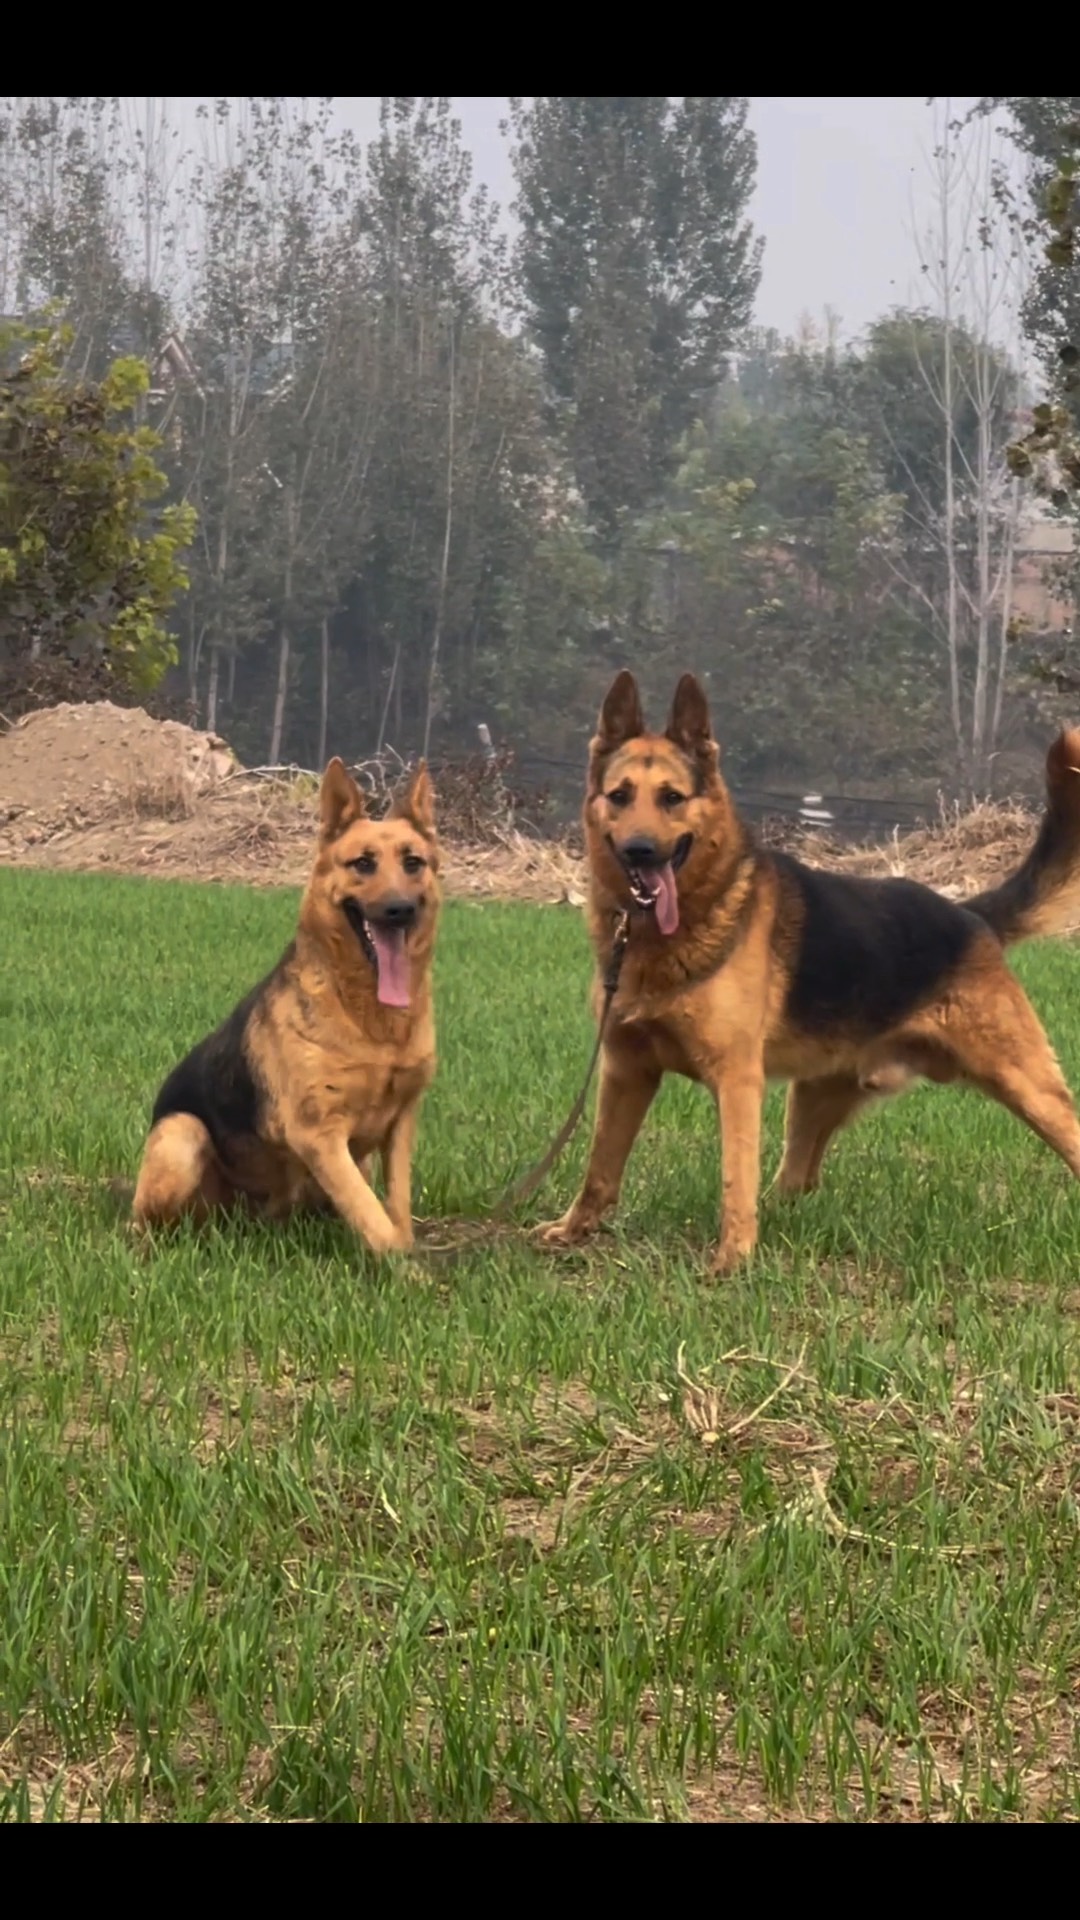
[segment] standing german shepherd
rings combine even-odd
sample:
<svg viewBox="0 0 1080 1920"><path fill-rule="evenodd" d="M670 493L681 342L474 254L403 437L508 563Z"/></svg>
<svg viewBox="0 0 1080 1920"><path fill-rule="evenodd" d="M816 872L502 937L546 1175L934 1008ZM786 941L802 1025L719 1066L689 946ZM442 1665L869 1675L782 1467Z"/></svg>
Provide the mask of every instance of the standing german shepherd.
<svg viewBox="0 0 1080 1920"><path fill-rule="evenodd" d="M326 769L320 792L321 831L314 867L302 902L296 937L272 973L243 1000L219 1029L197 1045L168 1077L157 1098L134 1200L135 1223L148 1226L244 1202L270 1218L283 1218L293 1207L333 1205L376 1254L412 1245L411 1160L418 1108L436 1068L430 972L440 898L432 787L422 764L403 798L381 822L366 818L363 795L337 758ZM385 1207L369 1185L370 1155L381 1151L386 1193Z"/></svg>
<svg viewBox="0 0 1080 1920"><path fill-rule="evenodd" d="M609 689L591 745L584 818L590 874L589 929L601 970L609 960L618 916L629 908L631 932L604 1042L594 1137L583 1187L565 1217L544 1231L551 1244L572 1244L586 1237L617 1200L626 1161L665 1071L704 1082L717 1101L723 1148L723 1216L714 1272L730 1272L756 1244L762 1103L767 1078L790 1080L784 1154L777 1185L789 1194L814 1188L830 1138L870 1099L898 1091L914 1077L974 1084L1020 1117L1080 1175L1080 1129L1063 1076L1038 1019L1004 958L1003 947L1026 937L1065 930L1080 910L1080 728L1061 735L1048 752L1046 815L1028 859L1005 883L958 906L913 881L856 878L809 869L791 856L761 849L740 820L720 774L704 691L690 674L680 680L665 734L647 732L635 678L623 670Z"/></svg>

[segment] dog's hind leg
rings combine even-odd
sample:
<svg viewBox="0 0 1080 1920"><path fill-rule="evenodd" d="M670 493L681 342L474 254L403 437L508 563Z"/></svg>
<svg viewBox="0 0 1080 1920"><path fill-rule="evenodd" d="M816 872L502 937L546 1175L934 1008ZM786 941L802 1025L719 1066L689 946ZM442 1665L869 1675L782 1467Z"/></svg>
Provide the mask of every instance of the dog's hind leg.
<svg viewBox="0 0 1080 1920"><path fill-rule="evenodd" d="M784 1155L775 1183L778 1193L789 1196L812 1191L818 1184L824 1155L835 1132L849 1123L873 1096L853 1075L833 1075L814 1080L793 1082L788 1091Z"/></svg>
<svg viewBox="0 0 1080 1920"><path fill-rule="evenodd" d="M616 1205L627 1160L659 1086L661 1075L651 1063L623 1050L603 1050L596 1118L586 1175L580 1192L565 1216L541 1229L543 1241L551 1245L573 1245L585 1239L596 1229L604 1215Z"/></svg>
<svg viewBox="0 0 1080 1920"><path fill-rule="evenodd" d="M1003 963L990 991L984 987L976 994L958 993L950 1004L942 1032L948 1053L961 1075L1020 1118L1061 1157L1073 1173L1080 1179L1080 1128L1070 1092L1049 1041L1018 980Z"/></svg>
<svg viewBox="0 0 1080 1920"><path fill-rule="evenodd" d="M189 1214L201 1222L213 1210L231 1205L236 1192L220 1167L208 1132L202 1121L187 1113L172 1113L155 1124L147 1140L133 1201L133 1220L138 1228L167 1224Z"/></svg>

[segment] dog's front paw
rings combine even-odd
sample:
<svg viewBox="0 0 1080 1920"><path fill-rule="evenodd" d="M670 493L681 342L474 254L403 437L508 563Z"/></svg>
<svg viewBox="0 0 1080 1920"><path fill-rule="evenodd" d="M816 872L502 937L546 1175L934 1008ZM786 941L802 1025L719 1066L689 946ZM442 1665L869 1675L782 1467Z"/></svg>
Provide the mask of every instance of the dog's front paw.
<svg viewBox="0 0 1080 1920"><path fill-rule="evenodd" d="M369 1252L376 1257L382 1259L393 1258L411 1253L414 1242L410 1223L407 1230L395 1227L389 1231L371 1232L365 1233L364 1240Z"/></svg>
<svg viewBox="0 0 1080 1920"><path fill-rule="evenodd" d="M595 1231L595 1223L572 1209L559 1220L540 1225L535 1231L540 1244L554 1249L579 1245Z"/></svg>
<svg viewBox="0 0 1080 1920"><path fill-rule="evenodd" d="M752 1256L756 1245L756 1232L750 1231L723 1233L718 1249L711 1263L710 1271L716 1277L728 1277L745 1265Z"/></svg>

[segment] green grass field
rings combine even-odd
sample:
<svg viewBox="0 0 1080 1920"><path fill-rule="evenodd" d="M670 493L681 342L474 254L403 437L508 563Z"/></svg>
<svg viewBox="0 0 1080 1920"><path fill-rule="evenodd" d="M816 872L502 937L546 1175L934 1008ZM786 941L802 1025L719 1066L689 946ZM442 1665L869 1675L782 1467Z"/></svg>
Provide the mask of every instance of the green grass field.
<svg viewBox="0 0 1080 1920"><path fill-rule="evenodd" d="M919 1089L840 1138L821 1193L792 1207L766 1199L758 1263L735 1282L706 1283L719 1180L713 1112L699 1089L667 1085L632 1162L618 1225L587 1254L552 1259L520 1231L481 1239L478 1222L507 1179L539 1154L564 1114L588 1059L588 955L580 915L548 909L451 903L437 961L441 1070L421 1124L414 1200L425 1244L407 1267L381 1271L333 1221L272 1229L239 1222L138 1255L108 1181L134 1174L153 1094L166 1068L270 966L293 926L294 894L0 871L0 1408L0 1806L7 1818L423 1820L1074 1818L1079 1810L1080 1197L1057 1160L1011 1118L973 1095ZM1075 1087L1080 1087L1079 953L1043 946L1018 963ZM563 1207L583 1162L584 1129L529 1218ZM768 1110L768 1176L778 1159L781 1095Z"/></svg>

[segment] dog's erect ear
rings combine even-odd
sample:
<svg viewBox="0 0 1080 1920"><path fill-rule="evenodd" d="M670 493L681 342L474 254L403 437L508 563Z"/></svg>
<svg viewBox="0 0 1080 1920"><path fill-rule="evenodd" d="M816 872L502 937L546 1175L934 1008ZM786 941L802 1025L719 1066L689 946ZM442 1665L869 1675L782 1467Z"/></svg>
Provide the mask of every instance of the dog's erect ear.
<svg viewBox="0 0 1080 1920"><path fill-rule="evenodd" d="M687 673L682 676L676 689L665 735L686 752L696 753L702 745L711 741L711 727L706 697L700 684L694 675Z"/></svg>
<svg viewBox="0 0 1080 1920"><path fill-rule="evenodd" d="M630 739L645 733L645 724L637 682L629 670L624 669L619 672L608 691L600 711L596 737L602 752L609 752Z"/></svg>
<svg viewBox="0 0 1080 1920"><path fill-rule="evenodd" d="M427 839L433 839L435 834L434 790L425 761L421 760L415 770L404 794L396 799L390 811L390 817L408 819Z"/></svg>
<svg viewBox="0 0 1080 1920"><path fill-rule="evenodd" d="M681 677L676 690L665 735L707 773L716 770L719 749L712 733L707 701L704 691L695 676L688 673Z"/></svg>
<svg viewBox="0 0 1080 1920"><path fill-rule="evenodd" d="M323 776L320 792L320 817L321 831L324 841L334 841L353 822L363 816L365 809L364 796L338 756L329 761Z"/></svg>
<svg viewBox="0 0 1080 1920"><path fill-rule="evenodd" d="M601 708L596 732L590 743L589 766L587 788L590 798L599 791L602 772L606 761L619 746L645 732L645 723L636 679L627 669L619 672L608 691Z"/></svg>

